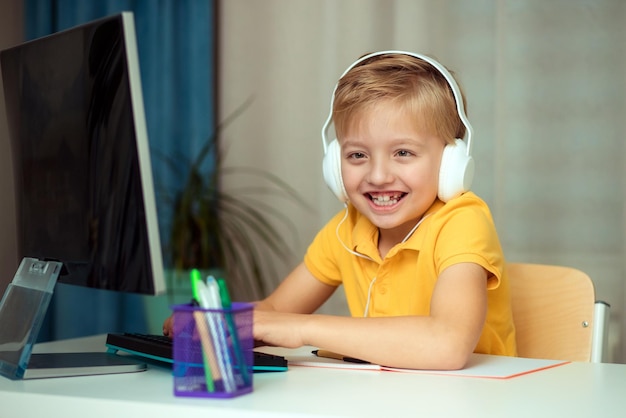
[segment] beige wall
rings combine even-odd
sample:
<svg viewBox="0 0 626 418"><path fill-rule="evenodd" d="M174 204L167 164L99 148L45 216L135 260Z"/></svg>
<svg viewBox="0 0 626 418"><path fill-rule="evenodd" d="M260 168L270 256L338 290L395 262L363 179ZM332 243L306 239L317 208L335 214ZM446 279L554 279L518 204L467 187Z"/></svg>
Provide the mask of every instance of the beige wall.
<svg viewBox="0 0 626 418"><path fill-rule="evenodd" d="M0 295L4 290L13 277L17 267L16 250L15 214L14 207L12 166L10 157L11 153L8 141L7 123L5 114L4 97L0 94L0 229ZM21 42L23 37L22 0L5 0L0 3L0 50ZM0 77L0 87L3 85ZM0 89L0 93L2 93L4 89Z"/></svg>
<svg viewBox="0 0 626 418"><path fill-rule="evenodd" d="M626 64L625 31L626 1L551 0L547 2L439 0L264 0L223 0L220 17L220 110L225 116L252 95L255 103L227 131L229 164L267 169L301 191L315 212L291 211L301 241L293 249L301 255L317 230L341 207L323 183L321 171L322 151L320 128L328 113L330 94L338 76L361 53L385 49L402 49L432 55L456 72L467 96L469 115L476 134L473 149L477 169L473 189L490 204L508 261L571 265L587 272L594 280L597 296L611 304L610 352L613 361L626 362L626 144L621 135L626 109ZM265 203L286 207L270 196Z"/></svg>

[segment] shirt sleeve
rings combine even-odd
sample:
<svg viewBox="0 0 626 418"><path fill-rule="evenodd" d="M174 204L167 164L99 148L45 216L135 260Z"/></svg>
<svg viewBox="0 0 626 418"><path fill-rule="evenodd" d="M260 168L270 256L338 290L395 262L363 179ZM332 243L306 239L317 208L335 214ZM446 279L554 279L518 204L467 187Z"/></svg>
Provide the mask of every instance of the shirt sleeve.
<svg viewBox="0 0 626 418"><path fill-rule="evenodd" d="M494 223L487 205L477 197L469 197L465 199L454 199L444 205L437 222L441 222L440 231L435 250L435 262L439 273L451 265L463 262L470 262L480 265L488 271L488 289L494 289L498 287L501 279L504 266L504 261L501 247Z"/></svg>
<svg viewBox="0 0 626 418"><path fill-rule="evenodd" d="M337 258L339 242L336 235L337 226L341 221L345 213L342 211L332 218L318 233L308 248L304 258L305 265L314 277L326 284L334 286L338 286L342 283L339 265L339 261Z"/></svg>

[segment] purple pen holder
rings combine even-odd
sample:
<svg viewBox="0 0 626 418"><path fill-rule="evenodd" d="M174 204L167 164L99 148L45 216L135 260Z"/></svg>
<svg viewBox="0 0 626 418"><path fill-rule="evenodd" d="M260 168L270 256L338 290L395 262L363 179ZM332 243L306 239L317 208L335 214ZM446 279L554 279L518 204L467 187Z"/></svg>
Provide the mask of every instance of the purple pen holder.
<svg viewBox="0 0 626 418"><path fill-rule="evenodd" d="M173 364L174 392L175 396L220 398L230 398L252 392L253 388L253 305L246 303L233 303L231 309L205 309L190 305L175 305L173 319Z"/></svg>

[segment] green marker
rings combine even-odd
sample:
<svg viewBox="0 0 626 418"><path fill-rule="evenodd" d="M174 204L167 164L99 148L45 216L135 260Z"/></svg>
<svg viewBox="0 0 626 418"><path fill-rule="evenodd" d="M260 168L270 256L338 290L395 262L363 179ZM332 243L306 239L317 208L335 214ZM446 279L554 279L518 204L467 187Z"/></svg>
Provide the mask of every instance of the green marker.
<svg viewBox="0 0 626 418"><path fill-rule="evenodd" d="M227 287L225 280L221 278L217 279L217 280L221 302L224 309L230 309L232 305L232 303Z"/></svg>
<svg viewBox="0 0 626 418"><path fill-rule="evenodd" d="M201 274L200 273L198 269L192 269L190 273L190 277L192 292L193 299L198 303L200 303L200 289L199 284L202 280Z"/></svg>
<svg viewBox="0 0 626 418"><path fill-rule="evenodd" d="M228 312L224 313L232 340L235 354L240 372L246 385L250 384L250 377L242 348L240 344L236 326L233 319L232 313ZM220 277L217 281L219 289L220 297L222 304L222 308L226 311L231 310L232 303L225 280Z"/></svg>

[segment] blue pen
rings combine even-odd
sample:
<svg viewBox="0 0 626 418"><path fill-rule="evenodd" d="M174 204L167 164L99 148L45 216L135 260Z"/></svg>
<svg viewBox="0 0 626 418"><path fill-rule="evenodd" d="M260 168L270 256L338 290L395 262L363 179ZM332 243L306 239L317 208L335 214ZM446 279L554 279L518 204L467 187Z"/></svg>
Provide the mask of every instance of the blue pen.
<svg viewBox="0 0 626 418"><path fill-rule="evenodd" d="M218 319L219 312L207 312L207 317L211 331L218 362L220 368L224 386L225 392L233 392L237 389L232 369L226 333L222 322ZM208 276L206 283L200 281L199 288L200 306L207 309L216 310L221 310L222 308L219 292L219 286L213 276Z"/></svg>

